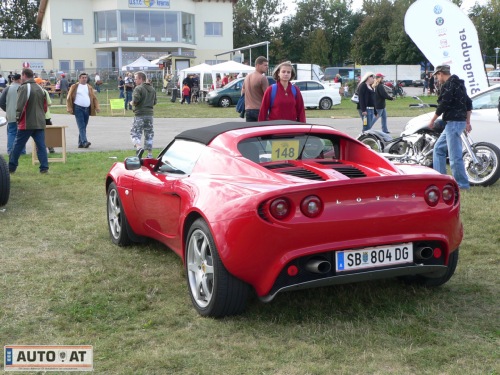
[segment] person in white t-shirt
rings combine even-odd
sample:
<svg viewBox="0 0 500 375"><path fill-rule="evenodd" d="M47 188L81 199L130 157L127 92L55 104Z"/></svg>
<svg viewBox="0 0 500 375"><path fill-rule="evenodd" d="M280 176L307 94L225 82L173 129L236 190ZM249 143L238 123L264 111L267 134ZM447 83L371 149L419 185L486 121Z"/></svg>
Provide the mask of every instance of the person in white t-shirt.
<svg viewBox="0 0 500 375"><path fill-rule="evenodd" d="M71 85L69 91L67 99L67 112L75 115L75 117L79 131L78 148L88 148L91 144L87 139L86 130L90 116L95 116L100 110L99 103L91 85L87 83L88 77L87 73L82 72L79 76L79 83Z"/></svg>
<svg viewBox="0 0 500 375"><path fill-rule="evenodd" d="M100 76L96 71L95 80L95 88L98 93L100 93L100 87L102 83Z"/></svg>

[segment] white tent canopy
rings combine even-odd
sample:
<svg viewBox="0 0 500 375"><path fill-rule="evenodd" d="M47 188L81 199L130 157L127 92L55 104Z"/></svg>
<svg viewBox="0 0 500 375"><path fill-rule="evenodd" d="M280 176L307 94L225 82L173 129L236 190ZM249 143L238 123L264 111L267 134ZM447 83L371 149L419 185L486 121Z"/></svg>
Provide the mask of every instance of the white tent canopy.
<svg viewBox="0 0 500 375"><path fill-rule="evenodd" d="M148 70L159 70L159 67L142 56L135 61L129 64L122 67L122 71L129 71Z"/></svg>
<svg viewBox="0 0 500 375"><path fill-rule="evenodd" d="M179 84L182 83L185 77L190 74L199 74L200 76L200 83L199 83L201 88L204 88L204 75L207 74L211 74L212 72L212 66L209 65L205 63L204 63L184 69L179 72Z"/></svg>
<svg viewBox="0 0 500 375"><path fill-rule="evenodd" d="M223 75L237 73L250 73L256 70L255 68L248 65L243 64L232 61L228 61L218 64L212 66L212 78L214 83L216 80L216 75L219 74Z"/></svg>

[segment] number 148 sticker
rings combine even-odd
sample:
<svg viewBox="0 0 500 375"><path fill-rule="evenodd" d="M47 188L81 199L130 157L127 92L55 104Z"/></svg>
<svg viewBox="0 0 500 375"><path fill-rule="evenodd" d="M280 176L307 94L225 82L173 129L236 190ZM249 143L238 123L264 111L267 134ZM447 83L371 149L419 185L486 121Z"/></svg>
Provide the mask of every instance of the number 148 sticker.
<svg viewBox="0 0 500 375"><path fill-rule="evenodd" d="M272 141L272 161L283 160L297 159L299 152L299 141L295 140L285 141L282 140L278 141Z"/></svg>

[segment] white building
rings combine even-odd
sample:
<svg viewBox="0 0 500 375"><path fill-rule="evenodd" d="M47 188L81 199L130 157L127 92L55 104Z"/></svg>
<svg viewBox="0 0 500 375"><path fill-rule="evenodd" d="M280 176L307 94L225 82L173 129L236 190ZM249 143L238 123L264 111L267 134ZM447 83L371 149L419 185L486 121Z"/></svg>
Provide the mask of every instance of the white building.
<svg viewBox="0 0 500 375"><path fill-rule="evenodd" d="M41 0L37 21L41 29L41 48L33 48L37 41L28 41L24 44L11 40L3 40L0 54L1 70L5 72L22 70L23 64L29 63L33 70L58 71L120 71L122 66L132 62L142 55L150 61L166 55L179 56L174 62L173 69L182 69L194 64L215 62L215 55L233 48L233 5L237 0L46 0Z"/></svg>

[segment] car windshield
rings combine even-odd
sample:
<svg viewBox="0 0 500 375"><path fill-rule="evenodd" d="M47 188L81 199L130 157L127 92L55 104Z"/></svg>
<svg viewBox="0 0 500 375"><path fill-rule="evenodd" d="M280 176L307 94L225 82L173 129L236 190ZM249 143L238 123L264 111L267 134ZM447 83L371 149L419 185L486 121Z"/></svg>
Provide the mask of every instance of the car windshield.
<svg viewBox="0 0 500 375"><path fill-rule="evenodd" d="M239 143L238 148L242 156L257 163L272 162L286 160L328 159L332 160L338 159L339 153L339 140L330 135L326 136L318 134L303 134L297 135L281 135L249 138Z"/></svg>
<svg viewBox="0 0 500 375"><path fill-rule="evenodd" d="M486 92L479 95L472 99L473 105L473 109L486 109L497 108L498 106L500 94L500 88Z"/></svg>
<svg viewBox="0 0 500 375"><path fill-rule="evenodd" d="M243 83L243 79L239 79L234 81L228 83L228 84L224 86L224 88L239 89L241 89Z"/></svg>
<svg viewBox="0 0 500 375"><path fill-rule="evenodd" d="M181 139L175 140L161 156L158 171L163 172L181 174L190 174L194 167L203 150L206 146L200 143Z"/></svg>

